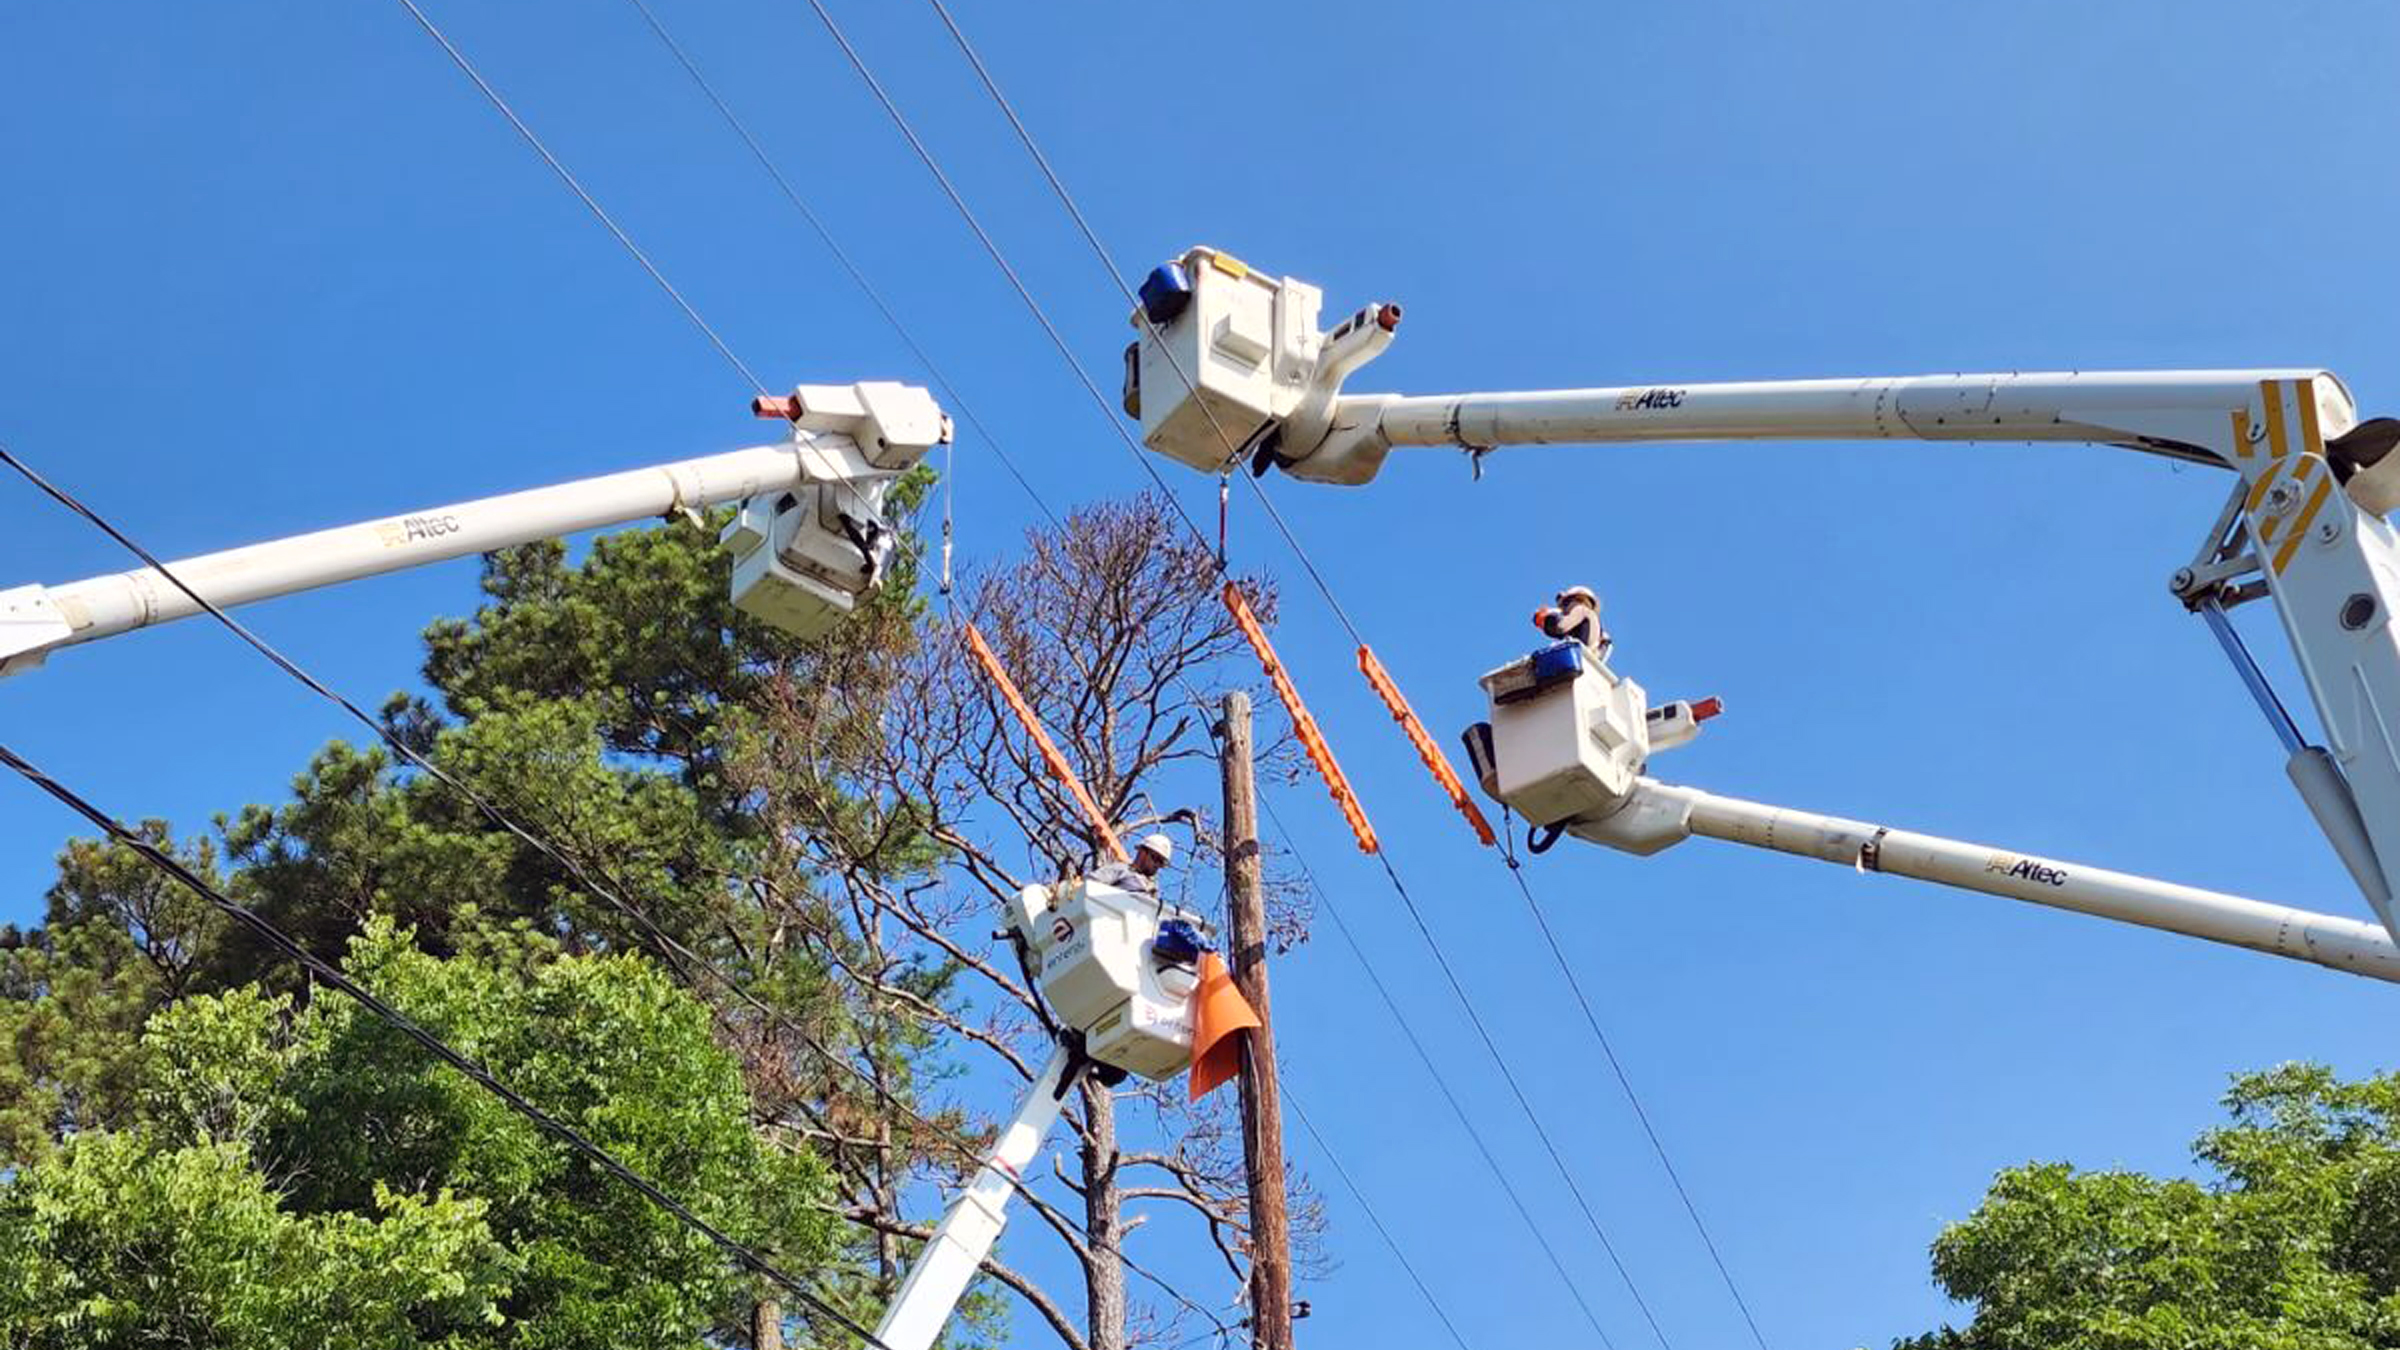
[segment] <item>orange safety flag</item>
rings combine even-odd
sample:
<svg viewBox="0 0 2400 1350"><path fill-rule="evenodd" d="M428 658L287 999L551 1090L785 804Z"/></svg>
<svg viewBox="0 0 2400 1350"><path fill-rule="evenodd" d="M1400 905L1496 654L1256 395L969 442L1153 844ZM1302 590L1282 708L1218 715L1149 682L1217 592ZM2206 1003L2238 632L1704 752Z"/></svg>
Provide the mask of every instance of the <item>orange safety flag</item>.
<svg viewBox="0 0 2400 1350"><path fill-rule="evenodd" d="M1454 806L1465 818L1485 846L1495 846L1496 839L1491 826L1394 682L1368 647L1362 644L1358 649L1358 666L1370 685L1382 700Z"/></svg>
<svg viewBox="0 0 2400 1350"><path fill-rule="evenodd" d="M1131 859L1112 827L1039 722L976 627L970 622L965 629L972 654L1021 723L1051 772L1058 778L1082 811L1097 836L1117 862L1127 862Z"/></svg>
<svg viewBox="0 0 2400 1350"><path fill-rule="evenodd" d="M1235 1034L1258 1028L1263 1024L1235 984L1222 958L1214 952L1202 952L1199 961L1200 982L1194 994L1194 1044L1189 1080L1190 1099L1195 1101L1238 1075L1241 1063L1240 1041Z"/></svg>
<svg viewBox="0 0 2400 1350"><path fill-rule="evenodd" d="M1223 586L1221 596L1241 632L1252 647L1293 722L1294 731L1356 837L1361 851L1373 855L1380 850L1376 835L1313 717L1307 710L1261 626L1237 586L1229 579Z"/></svg>

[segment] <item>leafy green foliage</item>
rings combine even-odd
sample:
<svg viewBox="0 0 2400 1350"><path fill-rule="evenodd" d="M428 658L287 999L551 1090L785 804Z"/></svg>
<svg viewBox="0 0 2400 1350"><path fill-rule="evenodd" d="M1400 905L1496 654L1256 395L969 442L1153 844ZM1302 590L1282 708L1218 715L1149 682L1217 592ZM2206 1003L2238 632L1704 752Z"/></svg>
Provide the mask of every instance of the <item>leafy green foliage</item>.
<svg viewBox="0 0 2400 1350"><path fill-rule="evenodd" d="M441 1193L415 1197L378 1189L369 1212L298 1215L288 1211L238 1144L202 1144L163 1149L137 1135L101 1133L79 1137L55 1159L22 1172L0 1191L0 1343L74 1350L144 1344L254 1347L258 1350L461 1345L495 1330L513 1262L488 1229L480 1203Z"/></svg>
<svg viewBox="0 0 2400 1350"><path fill-rule="evenodd" d="M351 1001L324 995L303 1003L250 988L189 998L152 1016L143 1040L137 1111L124 1131L85 1134L0 1187L0 1278L20 1292L0 1306L0 1342L72 1346L164 1341L208 1345L446 1345L687 1347L742 1316L751 1283L716 1248ZM813 1159L768 1148L752 1130L740 1066L712 1040L708 1012L650 964L630 956L555 957L521 930L474 934L458 957L437 959L382 919L351 946L350 974L716 1225L778 1260L808 1270L830 1249L822 1170Z"/></svg>
<svg viewBox="0 0 2400 1350"><path fill-rule="evenodd" d="M1945 1231L1933 1246L1934 1277L1951 1296L1975 1304L1973 1323L1896 1343L1905 1350L2018 1350L2069 1345L2104 1350L2349 1350L2400 1344L2400 1074L2344 1083L2322 1066L2291 1065L2238 1078L2226 1101L2233 1121L2202 1136L2195 1155L2217 1175L2214 1185L2037 1163L2003 1172L1975 1214Z"/></svg>

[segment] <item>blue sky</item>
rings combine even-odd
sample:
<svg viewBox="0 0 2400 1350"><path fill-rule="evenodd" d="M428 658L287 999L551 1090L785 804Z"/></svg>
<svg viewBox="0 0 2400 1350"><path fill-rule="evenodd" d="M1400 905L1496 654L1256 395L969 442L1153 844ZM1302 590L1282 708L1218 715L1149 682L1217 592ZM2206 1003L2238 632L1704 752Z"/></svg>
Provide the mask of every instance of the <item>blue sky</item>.
<svg viewBox="0 0 2400 1350"><path fill-rule="evenodd" d="M961 7L959 13L1130 277L1195 241L1325 285L1331 309L1396 298L1409 321L1356 388L1409 391L2017 368L2327 365L2377 414L2400 386L2387 67L2400 12L2366 0L2271 7L2208 3L1136 6ZM0 436L169 556L758 441L745 388L393 4L90 3L0 11ZM2283 783L2275 744L2205 634L2164 591L2214 515L2223 477L2097 448L1875 445L1511 450L1475 484L1455 455L1404 451L1368 491L1269 484L1347 608L1442 736L1481 712L1473 677L1526 647L1528 609L1569 580L1605 594L1622 668L1662 695L1723 693L1730 713L1657 769L1670 779L2350 914L2364 909ZM1535 863L1534 883L1775 1347L1875 1344L1952 1316L1926 1278L1924 1246L2005 1165L2035 1158L2172 1170L2233 1071L2305 1056L2357 1072L2386 1067L2391 991L2307 966L1700 841L1645 860L1567 845ZM777 383L921 377L911 360L623 4L431 8L750 363ZM1128 492L1144 481L802 6L657 0L671 23L1054 505ZM1287 578L1284 648L1417 895L1677 1346L1737 1344L1741 1330L1500 870L1475 850L1352 670L1347 642L1238 492L1235 561ZM1320 939L1277 969L1277 1015L1294 1087L1476 1346L1586 1343L1584 1329L1339 946ZM219 633L192 624L72 652L0 690L0 737L122 813L200 826L211 812L276 796L311 751L348 728ZM1112 382L1124 310L924 7L834 2L1087 365ZM1651 1343L1370 863L1306 784L1277 801L1387 979L1422 996L1417 1018L1621 1346ZM473 605L471 561L258 608L261 630L339 688L366 699L413 681L423 621ZM1440 1334L1345 1195L1297 1136L1294 1153L1327 1187L1342 1269L1309 1293L1311 1344L1436 1344ZM108 543L15 483L0 483L0 585L122 568ZM34 917L68 819L25 787L0 783L0 918ZM1007 548L1034 511L971 440L960 447L960 544L976 557ZM1196 1286L1221 1284L1196 1256L1158 1239ZM1202 513L1212 484L1172 478Z"/></svg>

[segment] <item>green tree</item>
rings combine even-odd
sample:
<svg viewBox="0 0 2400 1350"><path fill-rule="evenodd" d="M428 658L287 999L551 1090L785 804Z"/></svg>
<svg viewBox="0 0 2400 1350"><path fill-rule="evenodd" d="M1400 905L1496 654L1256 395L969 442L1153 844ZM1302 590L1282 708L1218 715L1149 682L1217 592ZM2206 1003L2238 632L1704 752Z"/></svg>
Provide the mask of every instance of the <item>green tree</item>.
<svg viewBox="0 0 2400 1350"><path fill-rule="evenodd" d="M1934 1277L1950 1296L1975 1305L1972 1323L1896 1342L1904 1350L2012 1350L2072 1346L2103 1350L2353 1350L2400 1345L2400 1073L2343 1083L2321 1065L2291 1065L2237 1078L2226 1100L2232 1121L2201 1136L2194 1155L2213 1175L2206 1182L2038 1163L2004 1171L1973 1215L1947 1229L1932 1246Z"/></svg>
<svg viewBox="0 0 2400 1350"><path fill-rule="evenodd" d="M753 1284L713 1246L349 999L326 995L303 1002L252 987L188 998L153 1015L144 1034L134 1116L123 1130L82 1135L0 1187L0 1279L17 1292L0 1303L0 1332L33 1345L443 1345L691 1347L746 1318ZM520 928L484 929L468 918L459 955L437 959L381 918L352 944L347 969L355 978L717 1226L793 1269L811 1270L831 1249L822 1168L811 1158L767 1146L752 1129L739 1064L712 1040L709 1013L648 962L629 955L570 957Z"/></svg>

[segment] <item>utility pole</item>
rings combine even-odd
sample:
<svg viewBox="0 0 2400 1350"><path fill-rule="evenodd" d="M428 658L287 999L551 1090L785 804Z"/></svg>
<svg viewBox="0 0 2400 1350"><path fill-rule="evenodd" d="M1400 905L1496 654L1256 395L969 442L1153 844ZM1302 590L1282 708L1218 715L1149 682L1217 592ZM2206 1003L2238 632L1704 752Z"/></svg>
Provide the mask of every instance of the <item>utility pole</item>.
<svg viewBox="0 0 2400 1350"><path fill-rule="evenodd" d="M1285 1167L1266 966L1266 934L1255 792L1251 706L1248 694L1235 690L1224 695L1222 706L1223 851L1228 887L1228 937L1232 978L1262 1024L1244 1037L1239 1088L1249 1200L1251 1251L1250 1282L1252 1343L1256 1350L1292 1350L1291 1271Z"/></svg>

